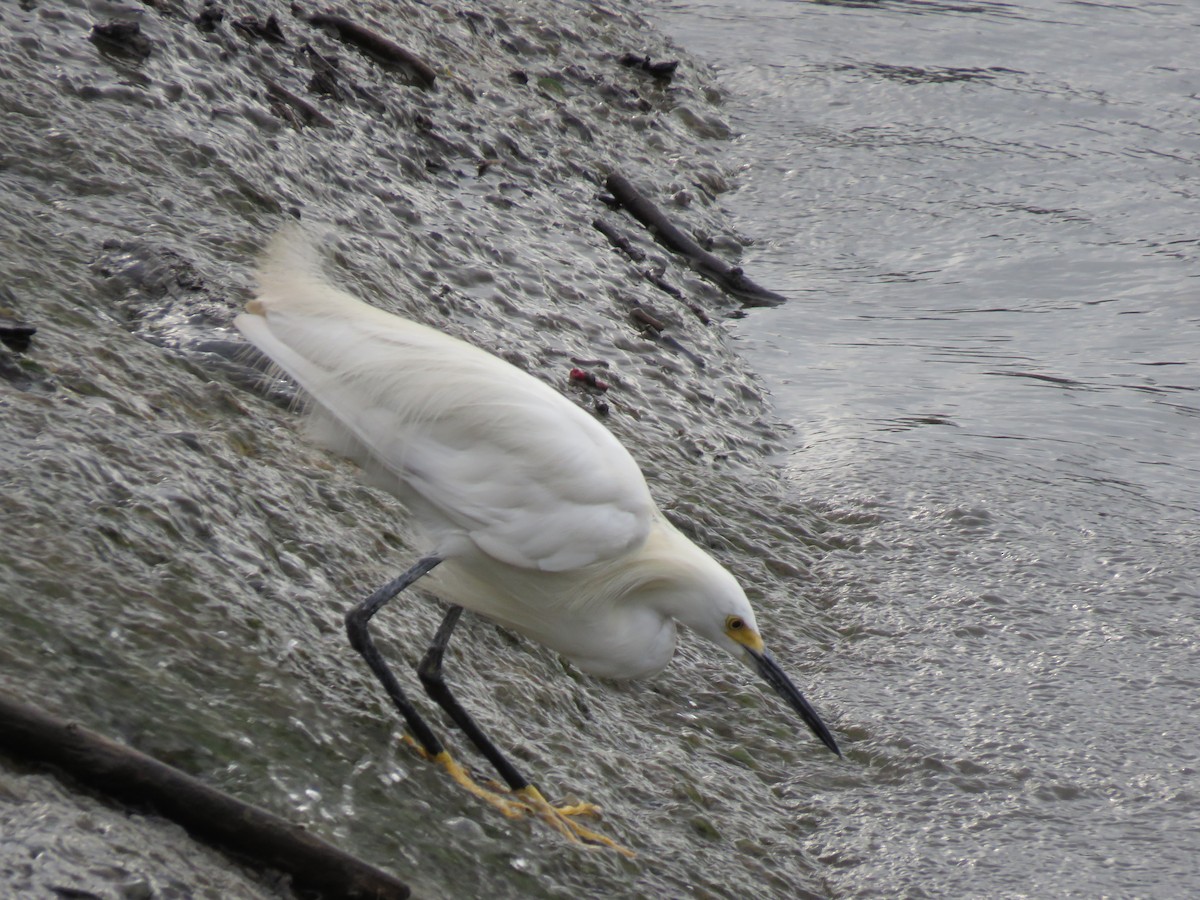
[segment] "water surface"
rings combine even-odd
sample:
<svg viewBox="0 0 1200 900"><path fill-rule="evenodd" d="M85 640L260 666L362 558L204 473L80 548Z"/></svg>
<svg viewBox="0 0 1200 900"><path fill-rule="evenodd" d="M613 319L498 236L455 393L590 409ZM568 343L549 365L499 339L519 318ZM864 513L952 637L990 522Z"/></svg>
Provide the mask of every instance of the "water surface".
<svg viewBox="0 0 1200 900"><path fill-rule="evenodd" d="M823 622L838 632L822 682L839 701L842 727L863 729L857 767L835 786L797 776L794 790L821 824L798 843L819 861L833 896L1184 896L1199 885L1194 742L1200 658L1194 623L1200 611L1195 550L1200 540L1200 329L1195 280L1200 273L1194 214L1200 145L1193 42L1200 15L1185 3L798 3L766 0L739 4L665 3L655 7L658 20L682 45L713 62L727 87L744 187L726 202L754 239L743 264L794 299L785 308L755 312L739 326L740 345L768 378L777 414L796 430L785 468L796 495L834 521L835 548L814 569Z"/></svg>

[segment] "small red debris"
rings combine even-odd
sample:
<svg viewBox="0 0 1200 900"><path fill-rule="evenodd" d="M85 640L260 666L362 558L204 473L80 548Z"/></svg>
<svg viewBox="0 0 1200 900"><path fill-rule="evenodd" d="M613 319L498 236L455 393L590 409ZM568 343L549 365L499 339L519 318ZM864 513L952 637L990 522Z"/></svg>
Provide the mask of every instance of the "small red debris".
<svg viewBox="0 0 1200 900"><path fill-rule="evenodd" d="M569 376L572 381L580 382L593 389L603 392L609 390L609 385L605 382L596 378L594 374L578 368L572 368L570 372Z"/></svg>

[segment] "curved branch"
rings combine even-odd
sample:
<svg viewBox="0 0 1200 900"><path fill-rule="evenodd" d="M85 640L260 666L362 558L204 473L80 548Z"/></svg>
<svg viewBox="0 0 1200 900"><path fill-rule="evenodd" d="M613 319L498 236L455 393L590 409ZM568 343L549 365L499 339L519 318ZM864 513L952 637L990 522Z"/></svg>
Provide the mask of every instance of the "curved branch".
<svg viewBox="0 0 1200 900"><path fill-rule="evenodd" d="M359 898L363 900L404 900L410 896L409 887L391 875L352 856L275 815L230 796L158 760L110 740L75 723L68 722L0 693L0 751L29 763L53 765L93 789L135 806L148 807L185 828L193 837L219 847L236 856L290 874L296 890L318 892L325 900Z"/></svg>

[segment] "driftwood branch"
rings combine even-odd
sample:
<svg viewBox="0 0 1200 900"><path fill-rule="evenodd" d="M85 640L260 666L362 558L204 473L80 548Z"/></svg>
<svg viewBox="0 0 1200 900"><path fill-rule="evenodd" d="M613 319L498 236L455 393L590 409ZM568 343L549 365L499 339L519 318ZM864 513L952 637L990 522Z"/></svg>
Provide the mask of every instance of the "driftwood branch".
<svg viewBox="0 0 1200 900"><path fill-rule="evenodd" d="M328 13L317 13L305 16L293 5L293 12L311 24L334 29L342 41L357 47L381 65L406 72L421 87L431 89L435 86L436 73L432 66L412 52L389 39L344 16Z"/></svg>
<svg viewBox="0 0 1200 900"><path fill-rule="evenodd" d="M139 807L148 807L185 828L193 837L219 847L236 856L289 874L296 891L317 894L325 900L399 900L410 897L410 889L398 879L340 850L279 817L215 789L151 757L110 740L75 723L66 722L0 693L0 750L15 759L57 767L94 790Z"/></svg>
<svg viewBox="0 0 1200 900"><path fill-rule="evenodd" d="M606 186L621 206L650 231L660 243L685 256L699 273L751 306L773 306L785 302L785 297L760 286L747 277L740 268L731 266L703 248L668 219L665 214L643 195L622 175L614 173L607 178Z"/></svg>

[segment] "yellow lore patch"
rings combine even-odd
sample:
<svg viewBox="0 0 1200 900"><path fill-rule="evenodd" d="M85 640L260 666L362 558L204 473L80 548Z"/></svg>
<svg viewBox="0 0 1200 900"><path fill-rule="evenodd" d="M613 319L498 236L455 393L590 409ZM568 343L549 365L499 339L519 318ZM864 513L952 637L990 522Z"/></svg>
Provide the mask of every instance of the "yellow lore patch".
<svg viewBox="0 0 1200 900"><path fill-rule="evenodd" d="M765 651L765 645L760 635L739 616L728 616L725 621L725 632L731 639L755 653L760 654Z"/></svg>

